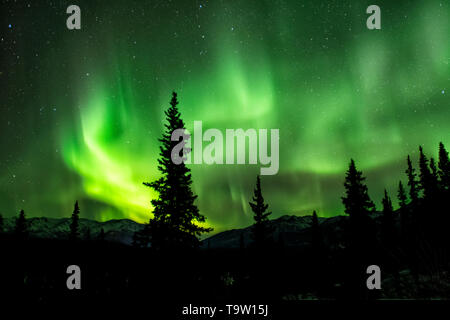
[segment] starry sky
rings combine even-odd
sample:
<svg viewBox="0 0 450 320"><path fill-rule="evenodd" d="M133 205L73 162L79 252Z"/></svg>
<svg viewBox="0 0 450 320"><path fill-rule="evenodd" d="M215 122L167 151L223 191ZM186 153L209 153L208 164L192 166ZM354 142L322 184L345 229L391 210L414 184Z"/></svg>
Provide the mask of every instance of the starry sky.
<svg viewBox="0 0 450 320"><path fill-rule="evenodd" d="M275 218L285 214L305 215L314 210L324 217L342 214L343 179L351 156L366 176L370 194L379 209L384 187L393 195L399 179L404 179L405 157L409 153L416 162L418 145L423 145L427 154L436 156L439 140L450 147L450 1L350 1L226 0L72 1L1 1L0 52L1 115L0 120L0 211L5 216L16 215L22 207L29 216L68 217L75 201L79 199L82 217L100 220L127 218L144 223L151 215L150 198L157 196L141 182L157 179L158 138L162 135L164 115L173 90L178 92L181 112L189 130L195 120L203 120L203 129L272 128L280 130L280 169L277 175L262 177L263 193ZM248 205L260 165L191 165L198 207L216 231L250 225L252 214ZM368 30L366 9L371 3L381 7L381 30ZM81 8L81 30L68 30L66 8L75 3Z"/></svg>

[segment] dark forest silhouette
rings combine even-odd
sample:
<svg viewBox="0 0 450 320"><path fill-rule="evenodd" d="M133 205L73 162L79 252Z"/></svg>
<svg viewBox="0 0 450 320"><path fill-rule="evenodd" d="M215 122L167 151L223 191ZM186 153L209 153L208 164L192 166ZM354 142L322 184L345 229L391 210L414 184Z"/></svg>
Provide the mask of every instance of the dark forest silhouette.
<svg viewBox="0 0 450 320"><path fill-rule="evenodd" d="M200 247L199 235L212 230L198 225L206 220L195 204L196 195L191 190L192 178L189 170L184 164L174 165L170 155L175 142L169 138L174 129L185 127L178 110L177 96L175 92L166 113L167 122L161 144L158 168L162 175L158 180L144 184L158 192L159 198L152 200L154 216L143 230L135 233L132 247L106 241L104 228L97 234L91 235L90 230L84 230L84 239L79 224L80 207L75 203L67 240L30 239L25 212L21 210L12 233L5 233L3 219L0 214L0 249L3 259L0 265L2 275L8 275L4 283L13 297L22 297L35 301L62 301L67 298L82 302L91 299L108 302L118 301L143 302L168 301L179 302L202 301L214 302L255 300L276 301L312 298L316 299L439 298L450 299L450 283L448 276L450 269L450 234L447 230L450 222L450 160L443 143L439 143L439 159L428 158L419 146L419 162L416 169L410 157L406 157L405 182L399 181L396 197L399 208L395 211L391 195L385 190L380 212L376 210L362 173L351 158L344 180L345 193L342 200L347 217L341 230L331 232L324 230L315 210L312 214L311 227L307 233L310 245L302 247L287 247L282 234L274 235L269 223L270 212L262 194L261 179L257 177L253 198L248 202L254 214L251 242L246 241L241 233L239 249L214 249L209 246ZM67 290L65 268L76 262L83 271L83 288L80 292ZM379 265L383 273L383 291L368 290L366 286L366 267L373 264Z"/></svg>
<svg viewBox="0 0 450 320"><path fill-rule="evenodd" d="M178 105L177 94L173 92L169 108L165 113L167 119L166 130L161 140L160 157L158 160L158 168L162 175L159 179L150 183L145 182L144 184L158 192L159 197L151 201L154 208L153 215L144 231L136 234L134 244L138 246L146 246L149 242L154 249L172 249L193 248L198 247L199 243L198 237L203 233L212 231L212 228L199 227L198 223L205 222L205 217L201 215L198 208L194 203L197 197L191 190L192 180L190 170L184 163L176 164L172 161L171 154L178 141L172 141L171 136L173 131L177 129L185 129L185 125L182 119L177 106ZM183 157L183 153L179 156Z"/></svg>
<svg viewBox="0 0 450 320"><path fill-rule="evenodd" d="M272 212L268 212L268 204L265 203L262 193L260 179L260 175L257 176L256 185L254 191L254 195L252 199L253 202L248 202L254 214L253 218L254 220L254 224L252 229L252 233L253 243L256 247L260 249L270 246L271 239L272 237L271 230L267 223Z"/></svg>

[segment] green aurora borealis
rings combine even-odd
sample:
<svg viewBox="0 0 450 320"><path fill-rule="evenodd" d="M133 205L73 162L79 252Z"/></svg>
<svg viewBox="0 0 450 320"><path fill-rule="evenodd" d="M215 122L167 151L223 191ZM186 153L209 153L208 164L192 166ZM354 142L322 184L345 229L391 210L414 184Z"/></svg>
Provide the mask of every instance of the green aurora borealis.
<svg viewBox="0 0 450 320"><path fill-rule="evenodd" d="M332 216L344 212L341 202L344 174L351 156L368 179L369 193L379 208L384 187L394 196L399 179L403 179L407 153L416 161L418 145L423 145L428 155L436 156L439 140L450 147L450 1L444 1L324 1L92 1L77 1L82 13L82 30L69 32L66 27L68 1L55 1L51 4L21 2L13 5L2 0L1 52L0 79L2 87L1 99L0 212L11 217L23 207L29 216L69 216L76 198L80 201L82 217L99 219L130 218L143 223L151 216L150 198L156 196L141 183L158 177L157 161L164 116L173 89L178 92L181 112L189 130L195 120L202 120L204 130L211 128L280 128L280 169L278 175L262 177L263 192L275 217L286 214L309 215L314 208L322 216ZM199 196L197 205L216 231L245 226L251 223L250 199L259 165L191 165L195 191ZM367 30L365 9L372 3L381 7L382 30Z"/></svg>

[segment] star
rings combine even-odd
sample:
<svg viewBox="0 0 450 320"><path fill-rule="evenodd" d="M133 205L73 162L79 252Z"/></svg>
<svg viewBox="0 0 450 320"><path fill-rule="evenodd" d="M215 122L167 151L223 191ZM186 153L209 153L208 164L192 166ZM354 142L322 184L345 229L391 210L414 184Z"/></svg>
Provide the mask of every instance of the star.
<svg viewBox="0 0 450 320"><path fill-rule="evenodd" d="M445 94L445 90L442 90L441 93L444 94Z"/></svg>
<svg viewBox="0 0 450 320"><path fill-rule="evenodd" d="M11 30L12 26L10 23L8 26Z"/></svg>

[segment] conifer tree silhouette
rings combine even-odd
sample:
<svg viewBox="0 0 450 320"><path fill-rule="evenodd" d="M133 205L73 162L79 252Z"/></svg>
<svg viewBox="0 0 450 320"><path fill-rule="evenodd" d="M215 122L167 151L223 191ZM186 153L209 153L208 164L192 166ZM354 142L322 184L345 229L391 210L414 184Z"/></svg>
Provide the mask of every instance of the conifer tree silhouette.
<svg viewBox="0 0 450 320"><path fill-rule="evenodd" d="M438 208L440 199L439 199L442 187L440 182L439 179L438 169L436 165L436 163L433 157L430 157L429 168L430 166L430 184L432 199L431 207L430 209L438 211L436 213L439 218L440 218L441 213Z"/></svg>
<svg viewBox="0 0 450 320"><path fill-rule="evenodd" d="M430 160L430 164L431 174L432 182L433 186L437 186L438 184L439 177L438 176L438 169L437 169L435 161L433 157L431 157Z"/></svg>
<svg viewBox="0 0 450 320"><path fill-rule="evenodd" d="M384 191L384 196L382 200L383 211L381 231L382 231L381 238L385 248L391 248L396 245L395 227L394 212L392 202L388 194L386 188Z"/></svg>
<svg viewBox="0 0 450 320"><path fill-rule="evenodd" d="M401 181L399 181L397 196L399 206L400 216L400 230L401 238L404 245L408 242L408 233L410 226L410 218L408 209L407 204L408 199L406 193L406 192Z"/></svg>
<svg viewBox="0 0 450 320"><path fill-rule="evenodd" d="M322 291L326 282L328 281L327 269L327 252L322 232L319 224L319 220L316 211L314 210L312 215L311 234L312 234L311 238L312 256L311 254L312 261L312 265L311 276L317 289L320 291Z"/></svg>
<svg viewBox="0 0 450 320"><path fill-rule="evenodd" d="M73 212L71 218L70 230L69 239L74 240L80 239L79 238L79 215L80 211L78 203L78 201L75 202L75 203Z"/></svg>
<svg viewBox="0 0 450 320"><path fill-rule="evenodd" d="M449 192L450 192L450 165L449 154L445 148L444 144L441 141L439 144L439 154L438 169L439 167L438 174L440 179L441 187L444 192L444 193Z"/></svg>
<svg viewBox="0 0 450 320"><path fill-rule="evenodd" d="M408 244L411 248L418 245L417 241L420 235L419 228L420 230L419 219L419 199L420 183L417 178L416 170L413 166L410 156L408 154L407 159L407 168L405 171L408 181L410 202L408 216L409 214L409 236L413 238L407 240L411 240L414 239L414 244L411 242Z"/></svg>
<svg viewBox="0 0 450 320"><path fill-rule="evenodd" d="M440 231L441 235L441 239L440 239L446 248L448 253L447 256L450 256L450 237L448 233L447 229L450 223L450 215L448 214L450 205L450 164L449 155L442 142L440 142L439 145L438 175L439 181L439 197L437 206L440 213L440 220L442 221Z"/></svg>
<svg viewBox="0 0 450 320"><path fill-rule="evenodd" d="M429 162L423 150L422 146L419 146L419 186L422 193L422 203L420 207L420 214L423 218L420 227L423 233L424 238L422 240L426 243L430 243L431 246L436 246L439 241L439 229L441 225L439 222L439 211L436 207L437 203L436 195L437 181L434 181L433 175L430 169Z"/></svg>
<svg viewBox="0 0 450 320"><path fill-rule="evenodd" d="M22 209L20 212L19 216L16 220L15 231L14 230L16 237L20 240L25 240L28 236L28 229L27 222L24 210Z"/></svg>
<svg viewBox="0 0 450 320"><path fill-rule="evenodd" d="M349 222L347 230L349 266L348 273L348 282L349 294L358 296L367 294L364 284L365 270L368 264L373 258L373 253L376 246L376 234L375 227L370 215L376 208L369 196L367 187L362 172L357 170L354 160L351 159L346 175L344 184L345 190L345 196L341 198L345 208L345 213L349 215Z"/></svg>
<svg viewBox="0 0 450 320"><path fill-rule="evenodd" d="M254 241L254 245L258 248L261 248L268 244L269 238L270 240L272 230L267 223L269 220L268 218L271 214L271 212L267 212L268 204L266 204L262 195L260 180L260 176L258 174L256 182L256 186L254 190L254 195L252 199L253 202L248 202L254 214L253 216L254 222L252 229L252 237Z"/></svg>
<svg viewBox="0 0 450 320"><path fill-rule="evenodd" d="M425 154L424 154L422 146L419 146L419 182L420 190L421 188L423 194L423 198L427 200L431 199L433 195L433 181L429 166L428 165L428 160Z"/></svg>
<svg viewBox="0 0 450 320"><path fill-rule="evenodd" d="M322 251L324 248L324 242L322 233L320 229L318 217L316 212L314 209L312 216L312 223L311 227L312 235L312 243L313 251L315 252Z"/></svg>
<svg viewBox="0 0 450 320"><path fill-rule="evenodd" d="M149 222L151 237L151 244L153 248L165 248L198 247L199 243L198 237L203 233L212 231L212 228L203 227L198 224L205 222L206 218L200 214L198 207L194 203L197 197L191 189L192 181L190 170L184 163L176 164L172 161L171 152L180 141L172 141L171 136L175 129L186 129L177 106L178 105L177 94L173 91L169 109L165 113L167 121L162 139L159 140L162 144L160 148L160 154L158 170L163 174L159 179L150 183L144 182L144 185L152 188L159 194L159 198L150 200L154 208L153 212L154 216Z"/></svg>
<svg viewBox="0 0 450 320"><path fill-rule="evenodd" d="M368 194L368 189L364 182L366 178L362 176L362 172L357 170L355 163L352 158L351 160L348 171L347 170L344 186L346 190L346 196L342 197L342 200L345 207L345 211L350 217L354 217L367 216L367 214L373 211L375 207Z"/></svg>
<svg viewBox="0 0 450 320"><path fill-rule="evenodd" d="M407 176L408 180L409 192L410 199L413 206L417 204L418 198L418 183L417 178L416 180L417 175L413 166L409 155L407 157L407 168L405 172Z"/></svg>
<svg viewBox="0 0 450 320"><path fill-rule="evenodd" d="M407 205L407 196L405 190L401 181L399 181L397 196L399 207L403 209L406 209Z"/></svg>

